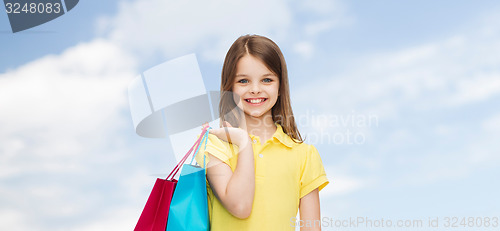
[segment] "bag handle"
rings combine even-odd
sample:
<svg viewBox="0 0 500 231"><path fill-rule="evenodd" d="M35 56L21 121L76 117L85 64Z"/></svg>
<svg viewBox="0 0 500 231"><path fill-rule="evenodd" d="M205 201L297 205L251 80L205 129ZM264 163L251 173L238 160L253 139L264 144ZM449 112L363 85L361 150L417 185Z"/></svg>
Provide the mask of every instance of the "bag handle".
<svg viewBox="0 0 500 231"><path fill-rule="evenodd" d="M174 177L178 172L180 168L184 163L193 150L196 145L197 148L195 149L198 149L199 145L200 144L202 139L207 131L209 127L208 126L204 126L206 127L203 127L203 130L199 138L198 139L184 156L177 164L171 172L167 177L166 180L173 180Z"/></svg>
<svg viewBox="0 0 500 231"><path fill-rule="evenodd" d="M206 148L208 138L209 130L212 128L210 127L209 126L203 136L202 141L201 139L200 144L203 143L204 143L204 151ZM200 150L200 145L198 145L190 162L191 166L193 163L193 161L198 154L199 154ZM205 155L203 164L204 163L203 167L204 169L206 165L205 160Z"/></svg>

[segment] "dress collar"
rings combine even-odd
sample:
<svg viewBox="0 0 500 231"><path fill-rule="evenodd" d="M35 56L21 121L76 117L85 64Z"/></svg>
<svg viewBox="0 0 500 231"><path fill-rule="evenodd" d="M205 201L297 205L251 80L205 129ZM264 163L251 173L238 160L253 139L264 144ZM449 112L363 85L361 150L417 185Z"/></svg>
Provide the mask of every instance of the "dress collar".
<svg viewBox="0 0 500 231"><path fill-rule="evenodd" d="M271 141L277 141L290 148L291 148L296 144L289 135L285 134L281 125L276 122L275 123L275 124L277 128L271 139L273 140ZM252 139L254 139L256 136L249 134Z"/></svg>

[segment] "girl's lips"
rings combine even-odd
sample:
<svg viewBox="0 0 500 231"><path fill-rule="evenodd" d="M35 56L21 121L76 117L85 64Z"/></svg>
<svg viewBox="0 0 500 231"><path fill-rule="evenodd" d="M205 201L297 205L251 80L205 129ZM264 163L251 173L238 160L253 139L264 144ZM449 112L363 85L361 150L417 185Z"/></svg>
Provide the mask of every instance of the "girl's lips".
<svg viewBox="0 0 500 231"><path fill-rule="evenodd" d="M247 98L249 99L245 99L245 103L246 102L251 105L253 106L257 106L262 105L266 100L267 102L267 98Z"/></svg>

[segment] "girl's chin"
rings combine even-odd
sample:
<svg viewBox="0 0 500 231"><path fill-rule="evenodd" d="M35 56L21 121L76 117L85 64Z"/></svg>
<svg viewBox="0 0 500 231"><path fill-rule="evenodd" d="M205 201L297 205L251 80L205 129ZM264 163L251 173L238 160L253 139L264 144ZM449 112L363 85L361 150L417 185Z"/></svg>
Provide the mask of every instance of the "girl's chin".
<svg viewBox="0 0 500 231"><path fill-rule="evenodd" d="M248 116L255 118L264 118L264 116L266 113L261 112L257 112L253 111L255 112L245 112L245 115Z"/></svg>
<svg viewBox="0 0 500 231"><path fill-rule="evenodd" d="M246 115L251 117L258 118L262 116L262 114L260 113L245 113Z"/></svg>

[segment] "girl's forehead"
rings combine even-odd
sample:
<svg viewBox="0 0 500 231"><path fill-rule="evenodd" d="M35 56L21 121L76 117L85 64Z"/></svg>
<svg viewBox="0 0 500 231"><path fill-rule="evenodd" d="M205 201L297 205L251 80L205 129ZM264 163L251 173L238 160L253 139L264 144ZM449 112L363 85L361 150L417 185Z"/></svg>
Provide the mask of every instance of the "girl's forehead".
<svg viewBox="0 0 500 231"><path fill-rule="evenodd" d="M257 58L250 55L246 55L239 60L236 65L236 76L255 75L275 75L275 73L271 70L268 67L263 61Z"/></svg>

